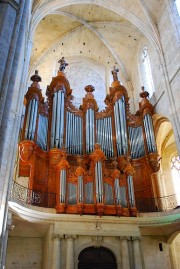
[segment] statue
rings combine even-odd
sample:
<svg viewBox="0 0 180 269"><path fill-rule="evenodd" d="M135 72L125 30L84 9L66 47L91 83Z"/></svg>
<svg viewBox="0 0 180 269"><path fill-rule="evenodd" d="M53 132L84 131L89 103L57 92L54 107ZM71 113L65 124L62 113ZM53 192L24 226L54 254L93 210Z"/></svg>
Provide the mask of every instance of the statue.
<svg viewBox="0 0 180 269"><path fill-rule="evenodd" d="M41 82L42 81L40 76L38 74L38 70L35 70L35 73L32 77L31 75L31 79L30 77L31 81L36 82Z"/></svg>
<svg viewBox="0 0 180 269"><path fill-rule="evenodd" d="M64 71L66 67L67 65L68 67L68 62L67 64L64 58L65 57L63 57L57 62L60 63L59 71Z"/></svg>
<svg viewBox="0 0 180 269"><path fill-rule="evenodd" d="M115 81L118 81L118 77L117 74L119 71L119 69L114 66L114 68L111 72L113 76L113 80Z"/></svg>

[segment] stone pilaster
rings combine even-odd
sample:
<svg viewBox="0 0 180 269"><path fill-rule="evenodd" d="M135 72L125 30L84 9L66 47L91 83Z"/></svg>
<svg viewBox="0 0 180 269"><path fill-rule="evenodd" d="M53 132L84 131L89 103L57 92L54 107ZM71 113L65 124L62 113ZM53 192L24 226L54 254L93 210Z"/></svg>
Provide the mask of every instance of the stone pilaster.
<svg viewBox="0 0 180 269"><path fill-rule="evenodd" d="M122 269L130 269L129 253L128 246L128 240L129 238L125 236L121 236L120 238L121 248L122 266Z"/></svg>
<svg viewBox="0 0 180 269"><path fill-rule="evenodd" d="M134 268L137 269L143 269L142 264L142 259L140 245L140 238L138 237L134 237L132 238L133 242L133 246L134 260Z"/></svg>
<svg viewBox="0 0 180 269"><path fill-rule="evenodd" d="M61 240L63 237L63 235L58 234L54 234L52 235L53 243L54 243L53 246L53 269L61 269Z"/></svg>
<svg viewBox="0 0 180 269"><path fill-rule="evenodd" d="M65 238L67 242L66 260L66 269L74 269L74 240L76 237L76 235L65 235Z"/></svg>

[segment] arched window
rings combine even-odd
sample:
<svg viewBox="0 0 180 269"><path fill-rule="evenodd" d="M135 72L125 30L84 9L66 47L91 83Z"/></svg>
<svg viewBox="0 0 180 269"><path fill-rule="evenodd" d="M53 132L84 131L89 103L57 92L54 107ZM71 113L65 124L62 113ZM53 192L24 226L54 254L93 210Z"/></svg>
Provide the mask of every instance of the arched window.
<svg viewBox="0 0 180 269"><path fill-rule="evenodd" d="M141 56L142 69L143 85L145 88L145 90L149 92L149 96L150 98L155 90L154 89L154 85L152 76L150 63L148 53L146 45L145 47L144 45Z"/></svg>
<svg viewBox="0 0 180 269"><path fill-rule="evenodd" d="M175 0L176 7L179 15L180 15L180 0Z"/></svg>
<svg viewBox="0 0 180 269"><path fill-rule="evenodd" d="M172 158L171 163L171 169L173 181L174 188L176 196L176 199L179 206L180 204L180 157L178 156L176 156Z"/></svg>

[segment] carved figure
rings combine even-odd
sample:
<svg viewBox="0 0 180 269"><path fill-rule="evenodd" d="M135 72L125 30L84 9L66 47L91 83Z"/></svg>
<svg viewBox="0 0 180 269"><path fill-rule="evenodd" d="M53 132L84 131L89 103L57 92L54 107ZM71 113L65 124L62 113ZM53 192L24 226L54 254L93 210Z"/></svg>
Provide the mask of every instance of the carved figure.
<svg viewBox="0 0 180 269"><path fill-rule="evenodd" d="M41 82L42 81L41 78L38 74L38 70L35 70L35 74L32 76L31 77L31 81L36 82Z"/></svg>
<svg viewBox="0 0 180 269"><path fill-rule="evenodd" d="M65 60L63 56L58 62L59 63L60 63L59 71L64 71L66 67L67 65L68 67L68 64Z"/></svg>
<svg viewBox="0 0 180 269"><path fill-rule="evenodd" d="M23 142L25 143L20 144L20 156L21 160L25 162L29 161L33 153L34 148L33 145L29 144L31 143L27 143Z"/></svg>
<svg viewBox="0 0 180 269"><path fill-rule="evenodd" d="M113 70L111 72L113 76L113 80L116 81L118 81L118 77L117 74L119 71L119 69L114 66Z"/></svg>

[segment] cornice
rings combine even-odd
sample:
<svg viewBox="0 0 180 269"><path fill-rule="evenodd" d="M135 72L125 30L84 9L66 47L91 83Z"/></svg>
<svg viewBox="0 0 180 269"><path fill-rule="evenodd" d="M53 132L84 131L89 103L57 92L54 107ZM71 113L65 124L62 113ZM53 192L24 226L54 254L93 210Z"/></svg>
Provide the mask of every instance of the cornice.
<svg viewBox="0 0 180 269"><path fill-rule="evenodd" d="M162 212L145 214L134 218L130 217L105 216L100 217L96 215L96 216L85 215L79 216L81 215L67 214L58 214L40 211L34 210L33 206L29 206L29 208L23 206L13 201L9 201L9 210L21 219L24 219L36 223L92 223L96 223L98 220L99 225L106 224L123 225L125 224L134 225L139 227L152 226L154 227L176 223L180 223L180 208L169 212Z"/></svg>

